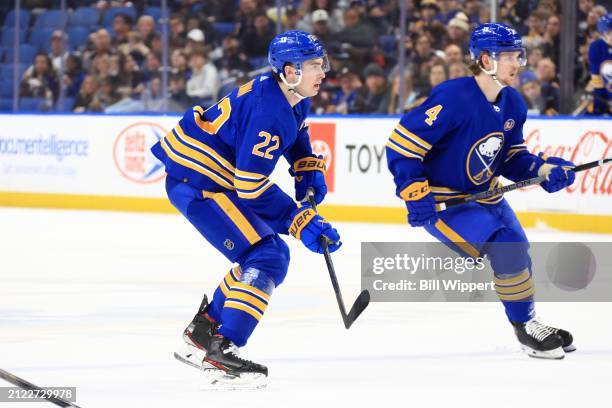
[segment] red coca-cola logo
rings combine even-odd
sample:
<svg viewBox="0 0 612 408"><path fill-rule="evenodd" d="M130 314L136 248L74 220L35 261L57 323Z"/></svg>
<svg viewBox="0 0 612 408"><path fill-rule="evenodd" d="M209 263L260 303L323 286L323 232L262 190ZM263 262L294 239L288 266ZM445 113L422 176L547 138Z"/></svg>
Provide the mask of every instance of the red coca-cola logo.
<svg viewBox="0 0 612 408"><path fill-rule="evenodd" d="M580 164L600 159L609 157L612 151L612 139L608 137L602 131L588 131L581 136L574 145L559 145L547 144L541 140L541 129L533 129L526 138L525 141L531 153L536 154L543 152L548 156L552 156L561 157L576 164ZM566 191L571 194L576 192L582 195L586 194L601 195L607 196L612 195L612 166L603 166L577 173L575 183L567 188Z"/></svg>

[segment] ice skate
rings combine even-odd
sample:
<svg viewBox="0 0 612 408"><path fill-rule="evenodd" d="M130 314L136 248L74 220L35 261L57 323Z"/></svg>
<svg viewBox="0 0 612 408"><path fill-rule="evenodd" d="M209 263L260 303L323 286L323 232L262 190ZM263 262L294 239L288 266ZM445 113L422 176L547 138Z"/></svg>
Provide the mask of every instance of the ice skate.
<svg viewBox="0 0 612 408"><path fill-rule="evenodd" d="M534 318L525 323L512 322L517 337L521 345L521 349L527 353L530 357L549 359L564 359L566 347L570 351L576 350L572 343L573 339L569 332L543 324Z"/></svg>
<svg viewBox="0 0 612 408"><path fill-rule="evenodd" d="M203 362L210 344L213 335L217 333L219 325L207 312L209 306L208 301L205 295L198 311L189 325L183 332L183 339L185 343L182 349L174 353L175 358L180 361L199 369L203 370L212 367L208 364Z"/></svg>
<svg viewBox="0 0 612 408"><path fill-rule="evenodd" d="M204 389L249 390L265 388L268 372L267 367L239 357L238 348L233 342L219 334L213 337L203 362L215 368L204 369L205 373L205 381L202 387Z"/></svg>

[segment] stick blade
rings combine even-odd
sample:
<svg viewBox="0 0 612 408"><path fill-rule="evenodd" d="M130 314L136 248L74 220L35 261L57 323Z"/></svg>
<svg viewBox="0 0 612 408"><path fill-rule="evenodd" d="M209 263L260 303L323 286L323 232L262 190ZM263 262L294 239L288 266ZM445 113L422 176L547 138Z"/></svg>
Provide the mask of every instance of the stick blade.
<svg viewBox="0 0 612 408"><path fill-rule="evenodd" d="M348 330L354 322L367 307L370 301L370 294L367 290L363 290L357 298L355 302L349 312L345 321L345 326Z"/></svg>

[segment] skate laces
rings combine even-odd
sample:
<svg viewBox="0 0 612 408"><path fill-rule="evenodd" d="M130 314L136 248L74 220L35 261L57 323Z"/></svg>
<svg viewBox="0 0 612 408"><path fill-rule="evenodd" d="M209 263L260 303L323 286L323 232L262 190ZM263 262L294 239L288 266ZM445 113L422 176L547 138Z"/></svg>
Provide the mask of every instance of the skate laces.
<svg viewBox="0 0 612 408"><path fill-rule="evenodd" d="M538 341L542 341L549 336L556 334L554 328L548 326L541 323L534 318L526 323L525 327L528 334L533 337Z"/></svg>

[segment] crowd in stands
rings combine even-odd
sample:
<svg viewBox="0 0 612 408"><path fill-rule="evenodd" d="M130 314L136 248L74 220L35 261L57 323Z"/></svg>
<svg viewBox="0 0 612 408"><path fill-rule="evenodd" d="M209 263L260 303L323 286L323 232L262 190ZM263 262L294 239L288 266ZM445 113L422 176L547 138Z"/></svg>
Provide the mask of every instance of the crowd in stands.
<svg viewBox="0 0 612 408"><path fill-rule="evenodd" d="M164 99L163 74L164 47L160 0L66 0L69 10L67 16L58 11L59 0L22 0L18 31L14 30L16 14L12 4L0 6L0 22L4 20L0 48L2 75L0 79L0 110L11 110L14 92L13 77L19 78L18 94L22 110L89 112L181 112L194 103L205 107L267 68L267 46L275 34L279 15L273 0L169 0L167 70L169 100ZM312 113L399 114L419 105L436 85L447 79L470 75L468 43L470 30L477 24L490 21L490 0L284 0L280 17L283 30L300 29L316 34L327 47L331 67L320 93L312 101ZM500 0L500 21L509 23L521 33L528 55L528 67L521 73L518 88L525 98L531 114L556 114L559 110L560 0ZM607 10L595 0L577 0L578 29L575 80L575 88L583 91L590 79L588 68L588 45L598 37L596 22ZM400 20L399 1L406 2L406 41L398 47ZM405 52L406 62L402 73L398 65L398 48ZM400 101L400 75L404 75L405 99ZM19 63L16 70L12 60L17 51ZM18 51L12 46L16 36L19 40Z"/></svg>

